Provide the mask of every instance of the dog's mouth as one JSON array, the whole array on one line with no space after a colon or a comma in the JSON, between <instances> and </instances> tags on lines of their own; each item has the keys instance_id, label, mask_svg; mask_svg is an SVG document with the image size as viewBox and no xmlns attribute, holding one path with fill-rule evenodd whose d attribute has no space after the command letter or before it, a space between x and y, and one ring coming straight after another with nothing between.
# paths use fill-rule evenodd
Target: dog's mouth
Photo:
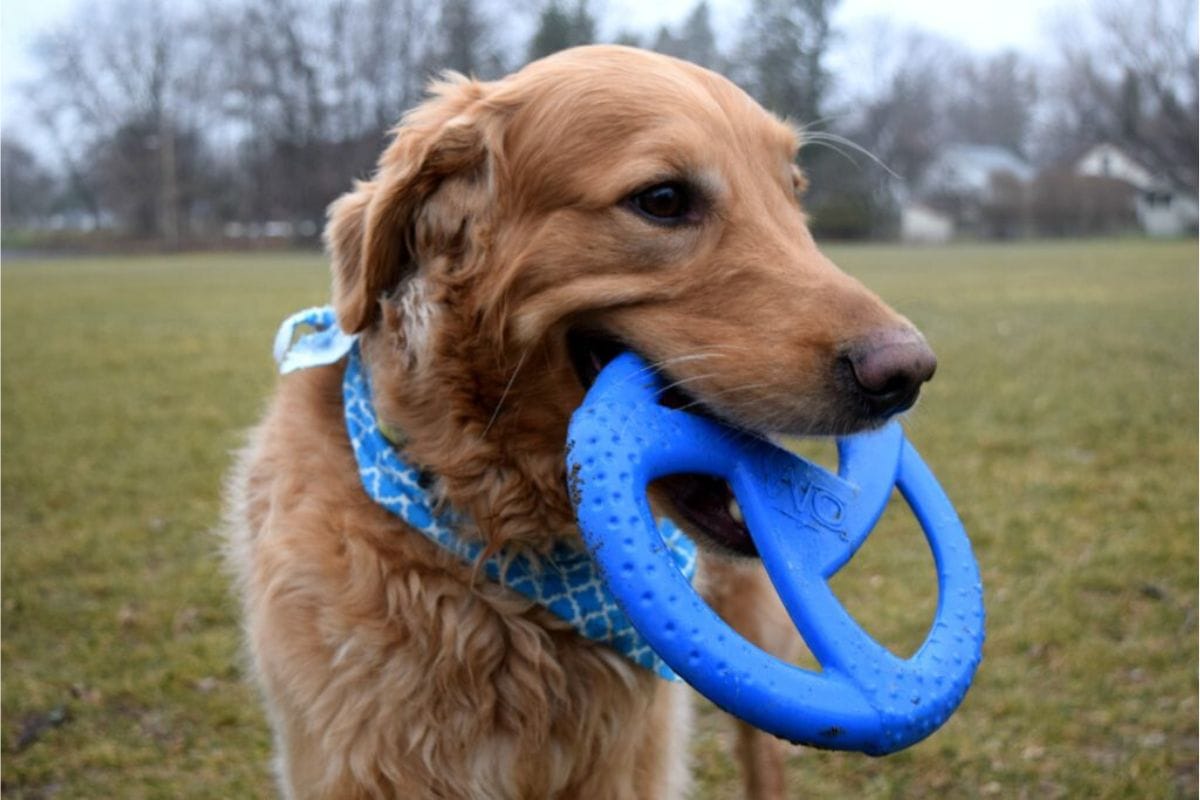
<instances>
[{"instance_id":1,"label":"dog's mouth","mask_svg":"<svg viewBox=\"0 0 1200 800\"><path fill-rule=\"evenodd\" d=\"M652 485L670 504L678 515L688 522L716 547L735 555L757 557L758 553L727 482L721 478L697 473L682 473L657 479ZM567 351L583 390L588 390L606 365L620 354L632 348L609 336L592 331L572 330L567 334ZM672 383L668 375L668 387L659 397L659 402L667 407L717 418L703 403Z\"/></svg>"}]
</instances>

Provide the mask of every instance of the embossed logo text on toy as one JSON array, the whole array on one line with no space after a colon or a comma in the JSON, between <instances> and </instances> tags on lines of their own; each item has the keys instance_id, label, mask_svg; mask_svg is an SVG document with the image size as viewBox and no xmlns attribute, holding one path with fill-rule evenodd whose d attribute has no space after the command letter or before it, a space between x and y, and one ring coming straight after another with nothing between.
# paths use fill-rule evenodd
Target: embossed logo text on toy
<instances>
[{"instance_id":1,"label":"embossed logo text on toy","mask_svg":"<svg viewBox=\"0 0 1200 800\"><path fill-rule=\"evenodd\" d=\"M808 465L800 467L790 463L786 469L779 469L779 464L774 458L767 458L761 466L768 490L768 496L776 509L800 524L815 531L834 533L844 542L850 538L845 526L848 505L853 501L855 493L849 486L818 469Z\"/></svg>"}]
</instances>

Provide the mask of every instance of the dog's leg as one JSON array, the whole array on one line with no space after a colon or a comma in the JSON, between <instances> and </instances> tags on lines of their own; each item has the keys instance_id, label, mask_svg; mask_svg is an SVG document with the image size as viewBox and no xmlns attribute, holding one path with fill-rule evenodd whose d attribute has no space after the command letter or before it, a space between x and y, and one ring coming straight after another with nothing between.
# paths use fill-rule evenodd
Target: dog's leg
<instances>
[{"instance_id":1,"label":"dog's leg","mask_svg":"<svg viewBox=\"0 0 1200 800\"><path fill-rule=\"evenodd\" d=\"M274 771L280 797L284 800L325 800L329 798L356 800L370 796L369 791L353 779L347 770L337 768L343 760L331 758L324 750L319 738L306 722L303 714L284 701L277 670L260 662L258 671L274 736Z\"/></svg>"},{"instance_id":2,"label":"dog's leg","mask_svg":"<svg viewBox=\"0 0 1200 800\"><path fill-rule=\"evenodd\" d=\"M316 745L295 716L281 714L276 708L272 714L275 733L275 771L281 797L285 800L304 800L325 795L320 790L325 780L324 769L325 761Z\"/></svg>"},{"instance_id":3,"label":"dog's leg","mask_svg":"<svg viewBox=\"0 0 1200 800\"><path fill-rule=\"evenodd\" d=\"M733 561L716 557L705 557L702 568L704 577L703 592L706 599L724 620L753 643L775 656L785 660L794 660L802 651L803 644L760 563L750 561ZM785 796L786 778L784 745L780 740L741 721L736 721L736 756L741 765L746 797L750 800L782 800Z\"/></svg>"},{"instance_id":4,"label":"dog's leg","mask_svg":"<svg viewBox=\"0 0 1200 800\"><path fill-rule=\"evenodd\" d=\"M770 735L738 719L735 723L737 740L736 747L737 756L741 765L745 797L751 800L784 800L786 787L785 759L781 741Z\"/></svg>"},{"instance_id":5,"label":"dog's leg","mask_svg":"<svg viewBox=\"0 0 1200 800\"><path fill-rule=\"evenodd\" d=\"M682 800L690 789L689 745L693 711L693 691L684 683L660 685L653 704L647 740L641 749L637 771L640 777L635 795L639 798L662 798L666 800Z\"/></svg>"},{"instance_id":6,"label":"dog's leg","mask_svg":"<svg viewBox=\"0 0 1200 800\"><path fill-rule=\"evenodd\" d=\"M648 677L653 688L646 704L638 703L638 709L622 723L619 730L614 729L606 750L600 757L600 762L588 762L582 771L583 779L564 788L552 796L563 799L582 798L601 800L684 800L690 787L689 750L693 690L685 684L668 682L646 675L637 676L639 680Z\"/></svg>"}]
</instances>

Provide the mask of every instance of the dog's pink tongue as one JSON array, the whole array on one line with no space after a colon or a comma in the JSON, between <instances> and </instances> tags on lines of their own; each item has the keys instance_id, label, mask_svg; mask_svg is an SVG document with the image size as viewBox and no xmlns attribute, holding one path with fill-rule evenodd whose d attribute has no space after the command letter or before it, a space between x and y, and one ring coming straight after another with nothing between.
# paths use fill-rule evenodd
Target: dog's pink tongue
<instances>
[{"instance_id":1,"label":"dog's pink tongue","mask_svg":"<svg viewBox=\"0 0 1200 800\"><path fill-rule=\"evenodd\" d=\"M730 504L733 498L729 487L722 479L696 474L679 474L666 477L657 481L678 513L698 528L715 544L740 555L758 557L757 549L744 524L733 516L730 510Z\"/></svg>"}]
</instances>

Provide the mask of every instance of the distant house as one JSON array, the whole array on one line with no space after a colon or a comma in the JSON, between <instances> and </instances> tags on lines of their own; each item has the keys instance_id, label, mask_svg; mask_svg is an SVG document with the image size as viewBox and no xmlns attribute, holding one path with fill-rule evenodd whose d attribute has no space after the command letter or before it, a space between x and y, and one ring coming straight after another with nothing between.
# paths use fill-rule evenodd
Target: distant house
<instances>
[{"instance_id":1,"label":"distant house","mask_svg":"<svg viewBox=\"0 0 1200 800\"><path fill-rule=\"evenodd\" d=\"M950 216L921 203L913 201L905 201L900 208L900 236L903 241L917 243L943 243L949 241L954 235L954 221Z\"/></svg>"},{"instance_id":2,"label":"distant house","mask_svg":"<svg viewBox=\"0 0 1200 800\"><path fill-rule=\"evenodd\" d=\"M901 232L904 237L920 235L926 241L935 240L935 230L946 239L951 237L941 233L947 221L952 227L952 232L999 238L1010 238L1023 233L1027 188L1035 176L1034 168L1010 150L998 146L971 144L953 144L945 147L926 169L917 183L913 195L917 203L908 202L901 204Z\"/></svg>"},{"instance_id":3,"label":"distant house","mask_svg":"<svg viewBox=\"0 0 1200 800\"><path fill-rule=\"evenodd\" d=\"M1150 236L1162 237L1179 236L1196 230L1200 211L1195 194L1182 191L1167 178L1154 174L1118 147L1109 143L1102 143L1091 148L1076 162L1074 172L1080 176L1101 177L1121 181L1136 189L1134 202L1137 219L1143 230Z\"/></svg>"},{"instance_id":4,"label":"distant house","mask_svg":"<svg viewBox=\"0 0 1200 800\"><path fill-rule=\"evenodd\" d=\"M1035 175L1034 168L1010 150L998 146L965 144L947 146L926 170L920 183L923 194L953 194L983 197L992 192L996 176L1008 176L1022 183L1028 183Z\"/></svg>"}]
</instances>

